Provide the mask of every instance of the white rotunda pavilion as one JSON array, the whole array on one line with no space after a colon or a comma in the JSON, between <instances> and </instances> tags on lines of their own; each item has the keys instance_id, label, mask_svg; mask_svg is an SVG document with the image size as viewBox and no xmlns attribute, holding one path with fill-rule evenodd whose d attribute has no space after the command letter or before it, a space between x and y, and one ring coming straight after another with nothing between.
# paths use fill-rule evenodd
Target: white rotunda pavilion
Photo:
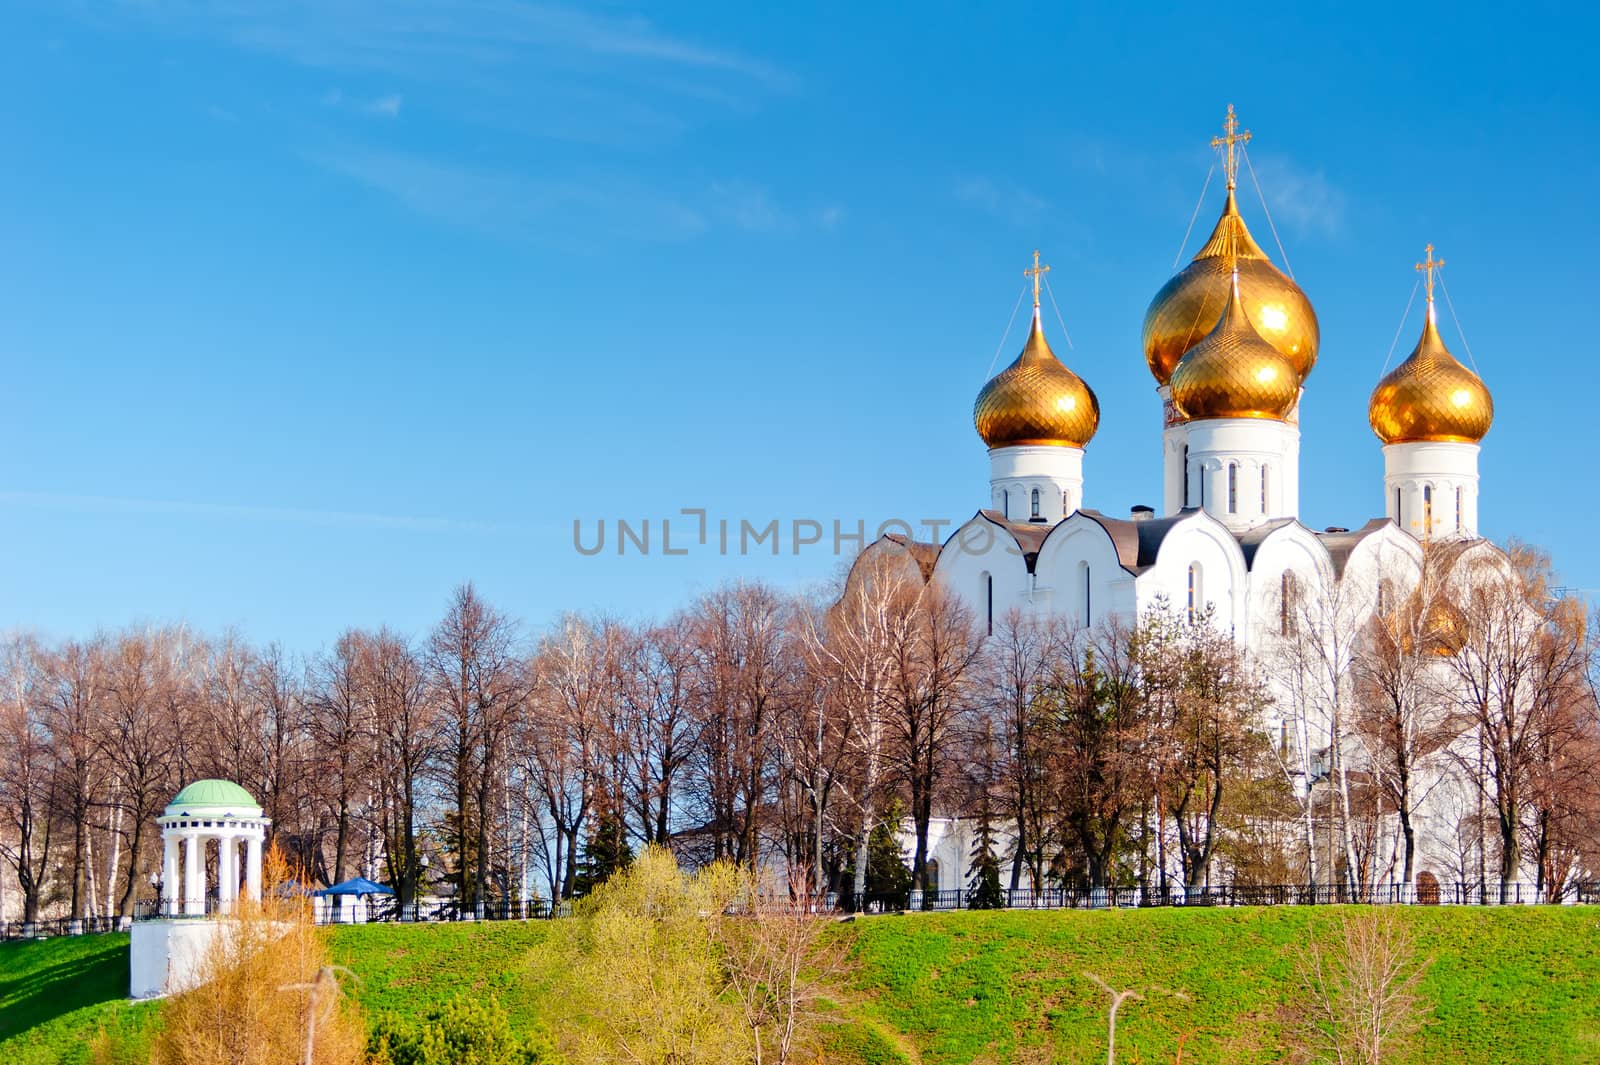
<instances>
[{"instance_id":1,"label":"white rotunda pavilion","mask_svg":"<svg viewBox=\"0 0 1600 1065\"><path fill-rule=\"evenodd\" d=\"M241 786L225 780L204 779L185 786L157 819L162 830L163 852L160 905L150 919L133 922L130 955L130 997L147 998L176 993L196 985L208 950L226 924L206 918L233 913L240 898L260 899L262 892L262 846L271 823L258 803ZM214 843L217 874L214 891L208 883L207 863Z\"/></svg>"},{"instance_id":2,"label":"white rotunda pavilion","mask_svg":"<svg viewBox=\"0 0 1600 1065\"><path fill-rule=\"evenodd\" d=\"M180 791L158 820L163 838L162 913L169 916L203 916L211 911L226 913L240 897L241 879L245 898L260 899L261 890L262 847L270 822L254 799L239 785L218 778L193 782ZM217 889L213 897L208 891L206 881L207 848L214 841L217 858ZM240 844L245 845L241 867ZM180 844L182 874L180 891ZM207 907L212 897L216 906Z\"/></svg>"}]
</instances>

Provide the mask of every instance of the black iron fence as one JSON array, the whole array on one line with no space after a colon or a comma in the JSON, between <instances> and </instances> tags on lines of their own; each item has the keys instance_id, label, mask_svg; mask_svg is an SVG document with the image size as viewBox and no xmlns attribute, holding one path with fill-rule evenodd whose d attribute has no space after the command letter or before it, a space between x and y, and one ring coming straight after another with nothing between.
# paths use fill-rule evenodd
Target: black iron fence
<instances>
[{"instance_id":1,"label":"black iron fence","mask_svg":"<svg viewBox=\"0 0 1600 1065\"><path fill-rule=\"evenodd\" d=\"M1554 898L1533 884L1517 883L1444 882L1420 885L1384 885L1353 888L1346 884L1125 887L1099 889L1059 888L1001 890L1001 908L1037 910L1184 907L1306 906L1345 904L1481 906L1553 904L1600 904L1600 881L1570 885ZM545 919L571 915L571 902L558 904L553 914L545 899L493 899L474 905L441 898L416 900L402 907L393 898L371 897L362 905L332 905L329 899L318 899L314 910L319 923L416 923ZM0 941L128 930L132 920L203 918L227 912L238 904L208 899L203 906L181 914L153 900L136 903L131 918L112 916L0 922ZM819 910L852 913L887 913L956 911L974 908L975 895L970 889L945 891L829 894Z\"/></svg>"},{"instance_id":2,"label":"black iron fence","mask_svg":"<svg viewBox=\"0 0 1600 1065\"><path fill-rule=\"evenodd\" d=\"M115 916L97 916L82 918L60 918L44 919L31 922L19 921L0 922L0 940L47 938L70 935L127 931L131 919Z\"/></svg>"},{"instance_id":3,"label":"black iron fence","mask_svg":"<svg viewBox=\"0 0 1600 1065\"><path fill-rule=\"evenodd\" d=\"M1000 891L1000 909L1071 909L1335 905L1339 904L1484 906L1540 904L1600 904L1600 882L1571 885L1554 897L1533 884L1518 883L1442 882L1437 884L1352 886L1347 884L1162 886L1152 887L1012 889ZM950 911L974 908L975 896L971 890L947 890L943 891L846 894L839 896L838 907L847 912L873 913L919 911Z\"/></svg>"}]
</instances>

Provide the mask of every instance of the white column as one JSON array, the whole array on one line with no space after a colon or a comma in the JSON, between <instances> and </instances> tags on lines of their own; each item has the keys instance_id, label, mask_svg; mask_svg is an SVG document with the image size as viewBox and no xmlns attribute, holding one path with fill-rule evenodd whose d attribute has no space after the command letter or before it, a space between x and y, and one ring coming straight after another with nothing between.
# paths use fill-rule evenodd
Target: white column
<instances>
[{"instance_id":1,"label":"white column","mask_svg":"<svg viewBox=\"0 0 1600 1065\"><path fill-rule=\"evenodd\" d=\"M165 915L171 915L178 912L178 901L180 897L179 882L179 837L168 831L163 831L163 863L162 867L160 912Z\"/></svg>"},{"instance_id":2,"label":"white column","mask_svg":"<svg viewBox=\"0 0 1600 1065\"><path fill-rule=\"evenodd\" d=\"M246 866L246 892L249 899L257 900L261 899L262 880L262 832L259 828L247 839Z\"/></svg>"},{"instance_id":3,"label":"white column","mask_svg":"<svg viewBox=\"0 0 1600 1065\"><path fill-rule=\"evenodd\" d=\"M219 903L225 913L237 895L237 871L236 867L237 839L229 832L224 832L218 839L218 870L219 880L218 891Z\"/></svg>"},{"instance_id":4,"label":"white column","mask_svg":"<svg viewBox=\"0 0 1600 1065\"><path fill-rule=\"evenodd\" d=\"M203 844L198 833L191 831L183 836L184 847L183 892L183 914L188 915L204 915L205 907L203 868L204 864Z\"/></svg>"}]
</instances>

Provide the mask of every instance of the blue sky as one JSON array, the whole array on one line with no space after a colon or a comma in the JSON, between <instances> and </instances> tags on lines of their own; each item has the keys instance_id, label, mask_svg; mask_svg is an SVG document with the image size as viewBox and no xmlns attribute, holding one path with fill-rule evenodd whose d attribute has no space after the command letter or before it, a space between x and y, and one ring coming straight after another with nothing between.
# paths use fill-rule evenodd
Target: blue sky
<instances>
[{"instance_id":1,"label":"blue sky","mask_svg":"<svg viewBox=\"0 0 1600 1065\"><path fill-rule=\"evenodd\" d=\"M1299 11L1293 5L1030 7L697 4L560 6L503 1L149 2L9 4L0 13L0 388L0 622L57 635L174 618L311 651L351 624L425 629L463 579L536 628L566 609L661 614L725 579L749 575L797 587L835 573L831 522L965 518L987 499L987 461L969 418L1037 245L1075 346L1045 310L1056 351L1099 393L1103 422L1085 460L1089 504L1111 513L1159 500L1159 407L1138 346L1144 306L1171 273L1229 101L1255 135L1250 153L1295 274L1319 310L1324 344L1302 408L1302 514L1309 525L1355 525L1382 509L1382 456L1364 415L1416 278L1412 266L1429 240L1498 414L1481 459L1483 531L1548 545L1567 585L1600 590L1592 437L1599 119L1593 15L1459 5ZM675 516L674 548L694 530L682 507L737 523L783 522L781 555L719 553L714 533L683 556L660 553L660 519ZM616 520L652 522L651 554L615 554ZM606 551L586 558L573 547L573 520L610 526ZM1241 205L1258 238L1281 261L1248 181ZM824 544L791 553L794 520L822 522ZM1214 178L1187 253L1221 207ZM1402 359L1420 329L1420 296L1392 356ZM1446 311L1444 335L1459 358L1468 355ZM1022 310L999 364L1022 344Z\"/></svg>"}]
</instances>

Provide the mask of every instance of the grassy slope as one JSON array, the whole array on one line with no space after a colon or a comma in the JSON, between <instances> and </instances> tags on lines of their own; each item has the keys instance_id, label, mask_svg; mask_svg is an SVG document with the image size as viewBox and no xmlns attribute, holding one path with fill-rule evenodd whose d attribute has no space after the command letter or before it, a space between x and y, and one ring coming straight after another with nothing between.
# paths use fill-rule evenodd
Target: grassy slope
<instances>
[{"instance_id":1,"label":"grassy slope","mask_svg":"<svg viewBox=\"0 0 1600 1065\"><path fill-rule=\"evenodd\" d=\"M129 957L127 934L78 936L52 940L0 944L0 1061L10 1065L46 1065L87 1060L88 1040L99 1030L115 1033L137 1033L146 1029L157 1013L152 1003L128 1003Z\"/></svg>"},{"instance_id":2,"label":"grassy slope","mask_svg":"<svg viewBox=\"0 0 1600 1065\"><path fill-rule=\"evenodd\" d=\"M857 947L856 1012L906 1036L928 1065L975 1061L1090 1061L1104 1052L1105 996L1081 974L1093 971L1117 988L1156 986L1189 994L1189 1002L1158 992L1124 1006L1119 1025L1119 1061L1172 1062L1180 1034L1187 1033L1184 1062L1237 1065L1284 1060L1284 1029L1291 1021L1280 1001L1293 995L1295 963L1311 924L1330 929L1336 910L1260 910L957 914L875 919L864 924ZM1435 959L1424 986L1438 1005L1420 1060L1460 1063L1562 1063L1600 1060L1600 913L1585 909L1440 910L1404 910L1423 953Z\"/></svg>"},{"instance_id":3,"label":"grassy slope","mask_svg":"<svg viewBox=\"0 0 1600 1065\"><path fill-rule=\"evenodd\" d=\"M1293 983L1293 962L1312 922L1326 926L1335 910L1280 909L1141 912L956 914L873 918L837 930L855 941L855 967L834 996L829 1062L880 1065L919 1059L924 1063L1091 1061L1103 1056L1103 997L1081 974L1093 970L1118 987L1157 985L1191 995L1189 1003L1161 993L1125 1006L1119 1033L1120 1061L1171 1062L1179 1033L1189 1033L1184 1062L1237 1065L1286 1060L1281 1045L1286 1016L1278 1003ZM1600 1060L1600 910L1526 908L1501 910L1404 910L1425 952L1436 959L1426 985L1439 1004L1422 1060L1458 1063L1561 1063ZM334 930L331 953L361 978L352 990L368 1009L417 1014L458 992L498 995L517 1025L531 1023L537 1006L527 958L547 930L541 923L354 927ZM137 1033L155 1018L153 1007L126 1003L127 936L93 936L0 946L0 1063L80 1062L96 1029Z\"/></svg>"}]
</instances>

